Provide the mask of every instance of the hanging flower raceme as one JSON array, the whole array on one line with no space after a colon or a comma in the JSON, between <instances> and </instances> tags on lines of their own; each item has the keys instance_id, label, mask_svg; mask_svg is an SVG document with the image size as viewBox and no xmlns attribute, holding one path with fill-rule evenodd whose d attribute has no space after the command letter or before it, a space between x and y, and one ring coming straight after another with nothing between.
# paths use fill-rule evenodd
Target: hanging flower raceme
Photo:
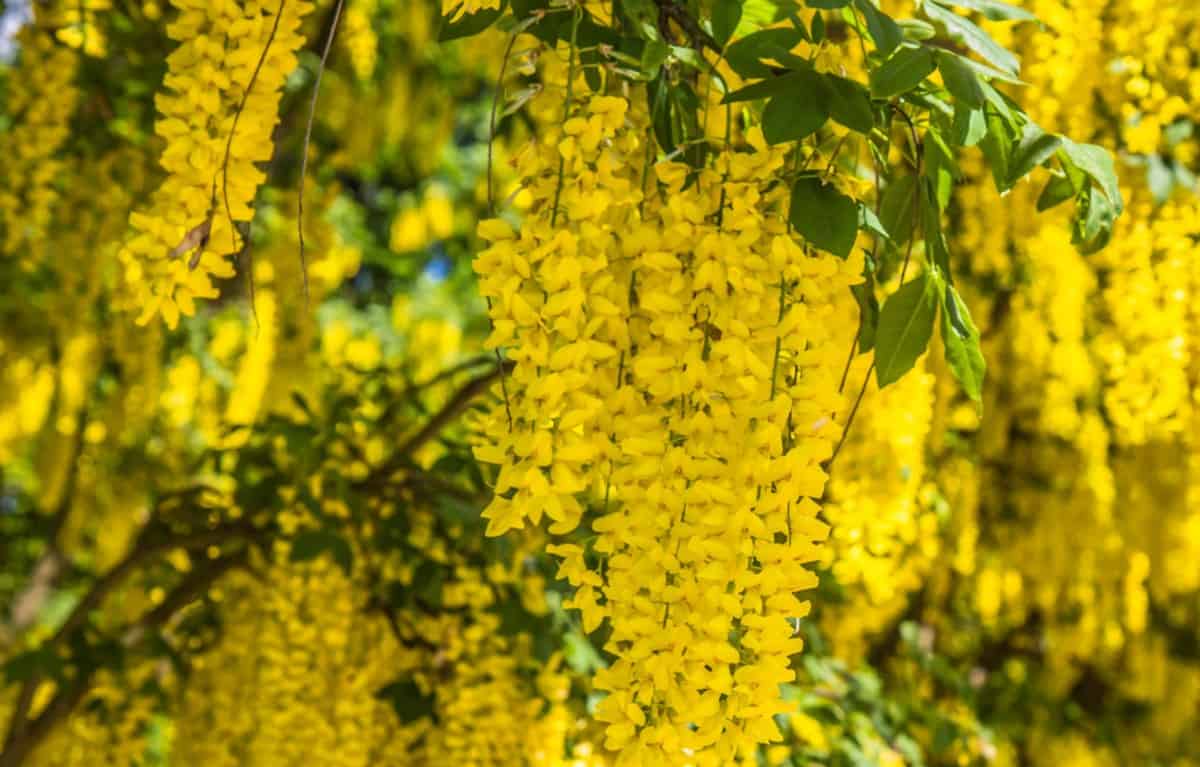
<instances>
[{"instance_id":1,"label":"hanging flower raceme","mask_svg":"<svg viewBox=\"0 0 1200 767\"><path fill-rule=\"evenodd\" d=\"M607 724L606 748L620 751L620 764L726 764L752 754L754 745L778 738L773 716L785 710L777 686L793 679L789 658L802 647L791 622L809 610L794 594L817 584L806 567L827 529L816 517L826 478L821 467L841 429L829 416L838 409L837 375L845 353L840 297L862 271L861 255L844 261L808 249L787 230L787 186L777 183L787 151L766 146L753 128L742 151L723 151L713 168L698 170L667 160L647 167L646 118L621 97L597 96L569 107L567 119L522 154L520 172L532 204L519 232L500 219L482 222L479 233L489 244L475 262L495 329L489 344L504 348L515 366L501 387L477 456L500 467L495 498L485 513L492 536L547 518L562 576L577 589L570 604L580 610L587 632L609 621L608 650L617 660L595 677L596 686L607 693L595 716ZM576 533L588 505L592 536Z\"/></svg>"},{"instance_id":2,"label":"hanging flower raceme","mask_svg":"<svg viewBox=\"0 0 1200 767\"><path fill-rule=\"evenodd\" d=\"M173 328L181 315L193 315L196 299L218 295L212 279L232 277L235 269L229 259L242 245L236 224L253 218L253 201L266 173L257 166L269 160L273 151L272 137L283 81L297 64L296 53L304 43L299 24L314 5L304 0L172 0L181 13L166 29L170 37L182 43L168 58L169 69L156 103L160 113L155 132L167 142L159 162L167 174L148 207L131 215L130 222L135 231L122 252L127 279L137 295L143 324L158 313Z\"/></svg>"},{"instance_id":3,"label":"hanging flower raceme","mask_svg":"<svg viewBox=\"0 0 1200 767\"><path fill-rule=\"evenodd\" d=\"M19 33L20 55L18 67L7 80L4 112L17 118L12 128L0 133L0 154L5 160L0 166L0 256L22 256L28 264L35 258L24 250L46 235L59 194L54 183L64 168L64 162L55 156L69 136L71 118L75 111L79 93L74 83L78 62L78 54L57 45L49 34L33 25Z\"/></svg>"}]
</instances>

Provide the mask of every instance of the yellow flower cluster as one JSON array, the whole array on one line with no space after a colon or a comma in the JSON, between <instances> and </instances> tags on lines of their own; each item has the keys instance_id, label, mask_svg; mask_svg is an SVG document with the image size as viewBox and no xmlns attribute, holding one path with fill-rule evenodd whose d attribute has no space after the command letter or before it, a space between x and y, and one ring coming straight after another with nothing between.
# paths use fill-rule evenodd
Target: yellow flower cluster
<instances>
[{"instance_id":1,"label":"yellow flower cluster","mask_svg":"<svg viewBox=\"0 0 1200 767\"><path fill-rule=\"evenodd\" d=\"M0 154L4 159L0 172L0 256L22 258L25 265L32 266L35 260L29 250L47 235L54 207L59 198L57 182L64 169L64 161L55 155L68 137L79 94L74 81L79 58L72 51L57 45L49 34L32 25L19 32L20 60L14 74L6 80L5 112L20 118L12 128L0 133Z\"/></svg>"},{"instance_id":2,"label":"yellow flower cluster","mask_svg":"<svg viewBox=\"0 0 1200 767\"><path fill-rule=\"evenodd\" d=\"M442 0L442 14L449 16L451 21L459 21L464 15L473 14L487 10L498 10L501 6L501 0Z\"/></svg>"},{"instance_id":3,"label":"yellow flower cluster","mask_svg":"<svg viewBox=\"0 0 1200 767\"><path fill-rule=\"evenodd\" d=\"M366 579L371 571L420 595L430 587L410 557L398 556L378 561L373 553L357 551L361 569L350 578L327 558L303 564L288 563L289 545L279 541L259 580L241 576L226 580L210 597L219 601L225 626L218 644L198 656L174 721L171 757L187 764L296 764L299 760L351 767L383 763L414 767L452 764L491 767L526 764L536 767L602 767L603 761L570 759L566 739L577 735L577 725L564 706L569 681L555 669L559 659L543 665L533 659L529 634L504 634L495 608L503 590L521 586L525 550L517 549L510 561L494 561L486 573L473 560L479 542L447 538L435 515L404 498L405 508L381 507L375 525L403 513L411 527L406 542L453 576L441 582L437 603L418 600L411 607L374 604ZM308 512L286 512L279 521L290 531L309 518ZM400 718L386 689L398 680L405 690L394 703L407 714ZM533 588L528 604L546 610L542 590Z\"/></svg>"},{"instance_id":4,"label":"yellow flower cluster","mask_svg":"<svg viewBox=\"0 0 1200 767\"><path fill-rule=\"evenodd\" d=\"M394 217L390 231L389 247L394 251L401 253L423 250L435 241L445 239L454 233L454 212L451 201L444 189L434 186L424 191L419 203L404 208Z\"/></svg>"},{"instance_id":5,"label":"yellow flower cluster","mask_svg":"<svg viewBox=\"0 0 1200 767\"><path fill-rule=\"evenodd\" d=\"M108 47L105 32L97 22L100 15L112 10L112 0L51 0L51 2L39 3L38 21L55 30L55 37L61 42L90 56L103 57L107 55Z\"/></svg>"},{"instance_id":6,"label":"yellow flower cluster","mask_svg":"<svg viewBox=\"0 0 1200 767\"><path fill-rule=\"evenodd\" d=\"M147 208L133 213L129 221L135 232L121 252L127 281L138 295L143 325L159 313L170 328L195 311L195 300L218 295L213 280L234 276L234 268L228 259L242 244L235 222L249 222L254 214L253 201L266 175L258 166L271 158L280 91L287 76L296 66L296 53L304 42L300 29L302 19L314 6L305 0L173 0L180 13L167 27L168 35L182 44L169 57L163 91L155 100L160 114L155 131L167 144L159 161L166 175Z\"/></svg>"},{"instance_id":7,"label":"yellow flower cluster","mask_svg":"<svg viewBox=\"0 0 1200 767\"><path fill-rule=\"evenodd\" d=\"M822 563L848 592L843 603L821 605L822 628L840 658L859 660L869 639L880 634L904 610L910 592L920 587L941 550L938 515L921 491L933 489L926 475L926 450L933 412L935 377L919 366L894 384L881 391L871 385L847 439L839 453L826 494L823 515L831 527L830 544L822 549ZM849 380L861 381L868 372L864 356L851 369Z\"/></svg>"},{"instance_id":8,"label":"yellow flower cluster","mask_svg":"<svg viewBox=\"0 0 1200 767\"><path fill-rule=\"evenodd\" d=\"M345 16L342 22L342 30L339 36L342 44L347 50L355 76L361 81L369 81L373 77L378 57L379 40L374 28L374 21L373 17L377 10L378 0L351 0L345 9Z\"/></svg>"},{"instance_id":9,"label":"yellow flower cluster","mask_svg":"<svg viewBox=\"0 0 1200 767\"><path fill-rule=\"evenodd\" d=\"M832 419L840 404L836 381L846 350L838 297L862 272L861 254L844 261L812 250L787 231L785 189L773 181L786 160L783 148L768 148L755 128L740 151L723 151L713 168L694 172L680 163L647 158L646 117L622 97L596 96L569 103L566 118L517 155L529 208L518 232L498 218L480 223L479 234L488 244L475 261L482 294L489 299L494 330L487 345L503 349L516 366L500 388L477 457L499 466L495 498L484 513L490 536L547 520L563 576L577 589L570 605L580 610L587 632L607 619L612 632L605 647L617 660L594 679L606 695L595 716L607 724L605 747L619 751L618 764L726 764L753 756L755 746L779 737L773 717L789 708L779 700L778 685L794 678L789 659L802 647L791 622L809 610L794 594L817 583L804 564L815 560L827 529L816 517L826 478L821 467L841 429ZM589 535L574 535L588 503L597 509Z\"/></svg>"}]
</instances>

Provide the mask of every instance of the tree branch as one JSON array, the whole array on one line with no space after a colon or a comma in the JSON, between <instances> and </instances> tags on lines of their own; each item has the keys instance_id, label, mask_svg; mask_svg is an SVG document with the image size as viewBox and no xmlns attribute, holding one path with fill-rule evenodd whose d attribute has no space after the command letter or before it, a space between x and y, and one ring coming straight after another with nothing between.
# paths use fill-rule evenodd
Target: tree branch
<instances>
[{"instance_id":1,"label":"tree branch","mask_svg":"<svg viewBox=\"0 0 1200 767\"><path fill-rule=\"evenodd\" d=\"M506 362L472 379L462 386L419 430L400 445L390 458L375 469L359 485L364 486L378 483L405 466L417 450L436 436L467 409L475 398L485 391L503 374L507 374L511 370L512 362Z\"/></svg>"},{"instance_id":2,"label":"tree branch","mask_svg":"<svg viewBox=\"0 0 1200 767\"><path fill-rule=\"evenodd\" d=\"M0 755L0 767L18 767L53 730L59 724L71 715L90 690L95 668L80 669L78 676L60 688L42 712L34 719L28 720L28 703L18 719L16 711L13 716L13 723ZM244 549L234 554L202 563L175 586L162 603L143 614L121 633L122 643L127 648L134 648L155 629L165 626L177 613L197 599L220 577L231 570L246 563L249 550ZM21 690L21 697L31 699L40 682L32 677Z\"/></svg>"}]
</instances>

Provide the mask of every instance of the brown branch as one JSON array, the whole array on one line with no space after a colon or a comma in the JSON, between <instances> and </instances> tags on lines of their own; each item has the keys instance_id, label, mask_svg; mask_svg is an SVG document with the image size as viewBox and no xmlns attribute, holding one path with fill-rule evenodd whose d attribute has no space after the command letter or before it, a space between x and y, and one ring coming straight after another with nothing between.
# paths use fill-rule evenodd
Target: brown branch
<instances>
[{"instance_id":1,"label":"brown branch","mask_svg":"<svg viewBox=\"0 0 1200 767\"><path fill-rule=\"evenodd\" d=\"M467 382L414 434L402 443L389 459L372 471L359 485L364 486L378 483L406 465L417 450L436 436L467 409L475 398L481 394L512 367L512 362L507 362L503 365L499 365Z\"/></svg>"},{"instance_id":2,"label":"brown branch","mask_svg":"<svg viewBox=\"0 0 1200 767\"><path fill-rule=\"evenodd\" d=\"M78 676L59 690L39 715L32 720L20 721L14 717L13 724L0 755L0 767L18 767L53 730L59 724L71 715L90 690L94 669L81 670ZM189 573L158 606L145 613L122 633L122 643L128 648L135 647L147 636L152 628L164 626L171 618L205 592L221 576L246 562L247 549L235 554L206 562ZM25 687L35 691L38 684L34 683ZM28 715L27 707L22 718Z\"/></svg>"},{"instance_id":3,"label":"brown branch","mask_svg":"<svg viewBox=\"0 0 1200 767\"><path fill-rule=\"evenodd\" d=\"M82 427L77 427L68 472L57 504L50 514L50 523L46 533L46 549L34 566L27 585L14 597L8 627L0 626L0 642L17 637L36 620L41 608L52 592L56 582L66 568L67 560L62 550L59 538L72 508L84 444ZM87 419L82 414L79 419L81 423Z\"/></svg>"},{"instance_id":4,"label":"brown branch","mask_svg":"<svg viewBox=\"0 0 1200 767\"><path fill-rule=\"evenodd\" d=\"M88 614L100 604L103 600L128 574L145 561L159 554L178 548L192 550L222 543L235 538L253 536L257 530L248 523L218 527L186 535L152 541L144 539L120 562L99 579L77 604L64 622L49 641L52 645L59 643L72 631L85 621Z\"/></svg>"},{"instance_id":5,"label":"brown branch","mask_svg":"<svg viewBox=\"0 0 1200 767\"><path fill-rule=\"evenodd\" d=\"M699 24L690 14L685 6L673 0L654 0L660 11L660 21L667 20L674 21L688 37L691 46L700 53L706 47L719 54L723 53L721 47ZM667 32L665 25L660 23L660 31Z\"/></svg>"},{"instance_id":6,"label":"brown branch","mask_svg":"<svg viewBox=\"0 0 1200 767\"><path fill-rule=\"evenodd\" d=\"M88 615L103 602L104 598L141 564L154 556L176 548L191 550L217 544L240 537L253 537L258 531L246 523L215 528L187 535L151 540L143 536L128 555L93 584L80 600L59 628L43 646L57 646L86 620ZM20 763L20 759L13 762L4 761L5 756L23 740L33 737L34 727L41 718L32 722L28 718L35 694L42 681L41 674L32 673L21 686L14 709L9 719L9 726L3 751L0 755L0 767ZM170 605L169 600L162 605Z\"/></svg>"}]
</instances>

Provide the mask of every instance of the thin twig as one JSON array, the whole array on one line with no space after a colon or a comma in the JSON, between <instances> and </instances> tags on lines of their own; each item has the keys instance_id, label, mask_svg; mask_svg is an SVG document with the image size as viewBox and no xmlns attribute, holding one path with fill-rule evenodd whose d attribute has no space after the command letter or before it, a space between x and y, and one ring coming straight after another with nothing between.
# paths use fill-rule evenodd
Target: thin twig
<instances>
[{"instance_id":1,"label":"thin twig","mask_svg":"<svg viewBox=\"0 0 1200 767\"><path fill-rule=\"evenodd\" d=\"M902 116L909 126L916 162L916 172L917 182L914 186L914 196L912 229L898 281L903 284L911 259L914 244L919 234L924 238L923 224L920 214L920 185L923 162L923 153L915 126L910 117L901 109L897 107L893 110ZM848 416L840 438L826 466L830 468L845 443L876 366L876 361L872 360L853 407Z\"/></svg>"},{"instance_id":2,"label":"thin twig","mask_svg":"<svg viewBox=\"0 0 1200 767\"><path fill-rule=\"evenodd\" d=\"M324 46L316 76L310 103L301 155L301 167L299 183L297 224L299 247L299 257L302 273L303 293L307 307L310 299L310 290L306 262L304 232L304 189L307 176L307 164L313 126L323 75L336 33L345 0L338 0Z\"/></svg>"},{"instance_id":3,"label":"thin twig","mask_svg":"<svg viewBox=\"0 0 1200 767\"><path fill-rule=\"evenodd\" d=\"M231 155L231 149L239 121L251 93L275 39L287 0L280 0L270 33L235 112L225 148L221 171L223 200L231 231L231 242L236 230L228 195L228 168ZM248 291L252 313L257 324L258 320L257 316L253 275L253 261L248 248L245 250L248 266L246 271Z\"/></svg>"},{"instance_id":4,"label":"thin twig","mask_svg":"<svg viewBox=\"0 0 1200 767\"><path fill-rule=\"evenodd\" d=\"M493 164L494 144L496 132L497 108L503 88L503 80L507 69L507 65L517 36L515 29L509 36L501 63L493 97L490 114L486 164L487 199L489 216L495 216L494 195Z\"/></svg>"},{"instance_id":5,"label":"thin twig","mask_svg":"<svg viewBox=\"0 0 1200 767\"><path fill-rule=\"evenodd\" d=\"M503 376L513 364L509 361L473 378L461 387L417 432L402 443L388 460L375 469L361 484L365 485L384 480L390 475L404 466L418 449L435 437L450 423L469 407L473 400L499 378Z\"/></svg>"}]
</instances>

